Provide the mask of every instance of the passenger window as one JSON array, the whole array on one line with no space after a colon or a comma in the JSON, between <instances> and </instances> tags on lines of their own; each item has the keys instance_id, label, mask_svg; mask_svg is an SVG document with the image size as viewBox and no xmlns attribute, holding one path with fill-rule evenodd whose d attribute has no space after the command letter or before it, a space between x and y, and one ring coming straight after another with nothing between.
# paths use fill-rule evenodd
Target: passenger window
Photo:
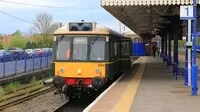
<instances>
[{"instance_id":1,"label":"passenger window","mask_svg":"<svg viewBox=\"0 0 200 112\"><path fill-rule=\"evenodd\" d=\"M119 55L119 46L117 42L118 41L115 41L111 43L111 49L110 53L111 51L111 56L112 60L117 59L117 58Z\"/></svg>"},{"instance_id":2,"label":"passenger window","mask_svg":"<svg viewBox=\"0 0 200 112\"><path fill-rule=\"evenodd\" d=\"M111 48L109 49L111 49L110 53L111 55L111 59L114 60L115 58L115 53L114 46L114 42L111 42Z\"/></svg>"},{"instance_id":3,"label":"passenger window","mask_svg":"<svg viewBox=\"0 0 200 112\"><path fill-rule=\"evenodd\" d=\"M121 45L121 55L130 55L130 43L128 42L122 42Z\"/></svg>"},{"instance_id":4,"label":"passenger window","mask_svg":"<svg viewBox=\"0 0 200 112\"><path fill-rule=\"evenodd\" d=\"M114 42L114 57L117 57L118 55L118 49L117 42Z\"/></svg>"}]
</instances>

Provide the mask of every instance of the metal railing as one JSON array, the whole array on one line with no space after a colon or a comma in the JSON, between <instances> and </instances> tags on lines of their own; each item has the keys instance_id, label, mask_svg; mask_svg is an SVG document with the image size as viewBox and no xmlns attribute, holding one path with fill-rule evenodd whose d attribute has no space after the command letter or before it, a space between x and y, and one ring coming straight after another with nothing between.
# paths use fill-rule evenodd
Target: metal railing
<instances>
[{"instance_id":1,"label":"metal railing","mask_svg":"<svg viewBox=\"0 0 200 112\"><path fill-rule=\"evenodd\" d=\"M31 55L21 56L14 56L4 57L0 58L0 78L4 78L14 76L19 75L23 73L31 72L42 69L50 67L51 63L52 53L50 52L39 55L33 54L30 56Z\"/></svg>"}]
</instances>

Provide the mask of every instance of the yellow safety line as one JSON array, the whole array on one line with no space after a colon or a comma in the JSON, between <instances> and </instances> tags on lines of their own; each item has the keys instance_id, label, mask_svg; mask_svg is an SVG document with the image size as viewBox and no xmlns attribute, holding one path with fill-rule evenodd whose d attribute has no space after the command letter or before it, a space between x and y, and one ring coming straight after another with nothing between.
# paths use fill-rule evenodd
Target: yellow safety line
<instances>
[{"instance_id":1,"label":"yellow safety line","mask_svg":"<svg viewBox=\"0 0 200 112\"><path fill-rule=\"evenodd\" d=\"M134 101L134 100L137 90L138 87L142 78L144 72L145 66L144 61L145 63L144 59L146 58L143 58L143 63L139 68L137 72L135 77L130 81L126 90L123 94L121 98L117 104L115 106L113 110L115 112L129 112Z\"/></svg>"}]
</instances>

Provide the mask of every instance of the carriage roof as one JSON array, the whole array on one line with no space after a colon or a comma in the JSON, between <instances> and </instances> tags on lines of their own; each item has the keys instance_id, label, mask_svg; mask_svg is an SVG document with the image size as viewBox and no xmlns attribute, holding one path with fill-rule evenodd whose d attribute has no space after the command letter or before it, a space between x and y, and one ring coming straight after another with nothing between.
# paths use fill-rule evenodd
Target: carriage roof
<instances>
[{"instance_id":1,"label":"carriage roof","mask_svg":"<svg viewBox=\"0 0 200 112\"><path fill-rule=\"evenodd\" d=\"M55 35L112 35L120 37L125 38L126 36L110 29L106 27L101 25L94 22L92 23L93 25L93 30L91 31L69 31L69 22L68 24L63 26L55 31L54 34Z\"/></svg>"}]
</instances>

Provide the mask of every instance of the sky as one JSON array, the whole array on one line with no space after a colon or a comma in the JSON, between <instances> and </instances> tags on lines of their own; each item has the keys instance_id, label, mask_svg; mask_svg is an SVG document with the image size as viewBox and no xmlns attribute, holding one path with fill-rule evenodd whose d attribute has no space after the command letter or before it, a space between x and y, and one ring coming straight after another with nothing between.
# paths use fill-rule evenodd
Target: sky
<instances>
[{"instance_id":1,"label":"sky","mask_svg":"<svg viewBox=\"0 0 200 112\"><path fill-rule=\"evenodd\" d=\"M94 21L110 28L116 31L119 31L119 21L116 19L108 12L100 6L100 0L0 0L0 33L3 34L9 34L14 32L17 30L19 30L25 33L29 33L31 27L32 29L33 25L33 24L30 23L34 21L34 20L37 14L45 12L53 16L54 23L55 22L60 22L64 23L72 21L82 21L80 20L89 21ZM56 7L54 8L40 7L42 6L45 6ZM23 20L19 20L15 18L14 17L16 17ZM38 6L29 6L31 5L40 5ZM23 4L31 4L29 5L21 5ZM5 13L9 14L10 16L6 15ZM26 22L22 21L25 20ZM63 8L58 8L61 7Z\"/></svg>"}]
</instances>

